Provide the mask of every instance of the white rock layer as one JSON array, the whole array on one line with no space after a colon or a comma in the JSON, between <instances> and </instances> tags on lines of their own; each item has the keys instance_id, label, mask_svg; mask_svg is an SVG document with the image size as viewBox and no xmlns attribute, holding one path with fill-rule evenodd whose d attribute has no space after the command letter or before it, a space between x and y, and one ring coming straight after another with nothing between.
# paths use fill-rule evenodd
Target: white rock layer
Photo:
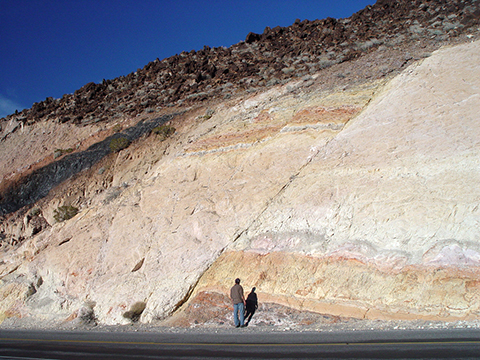
<instances>
[{"instance_id":1,"label":"white rock layer","mask_svg":"<svg viewBox=\"0 0 480 360\"><path fill-rule=\"evenodd\" d=\"M387 83L375 82L349 89L328 92L310 87L303 90L301 81L240 101L220 104L211 119L188 118L173 138L163 158L140 171L133 161L115 165L122 169L112 181L119 191L107 201L96 201L71 220L56 225L3 256L0 272L0 311L2 318L13 316L35 316L41 319L64 319L84 313L86 307L92 307L99 322L107 324L129 323L127 312L143 302L146 306L140 321L147 322L166 317L180 306L195 287L194 294L207 287L227 292L232 279L240 274L258 288L264 299L300 308L362 317L381 318L397 312L423 318L478 317L477 285L480 256L479 230L480 170L480 42L440 50ZM450 267L453 277L428 278L429 270ZM431 294L445 286L452 292L440 299L421 292L424 283ZM131 158L131 148L119 153L119 159ZM415 302L407 295L415 288ZM451 282L463 279L459 287ZM259 266L249 267L251 260Z\"/></svg>"}]
</instances>

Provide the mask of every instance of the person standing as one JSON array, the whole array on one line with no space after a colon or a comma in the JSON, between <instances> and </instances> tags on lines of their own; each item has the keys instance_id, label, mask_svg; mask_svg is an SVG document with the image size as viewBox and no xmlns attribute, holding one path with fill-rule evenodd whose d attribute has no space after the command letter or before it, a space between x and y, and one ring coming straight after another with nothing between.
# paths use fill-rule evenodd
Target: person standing
<instances>
[{"instance_id":1,"label":"person standing","mask_svg":"<svg viewBox=\"0 0 480 360\"><path fill-rule=\"evenodd\" d=\"M244 327L244 317L245 301L243 288L240 284L240 280L238 277L235 281L235 285L231 288L230 293L230 297L232 301L233 305L234 317L234 323L236 327Z\"/></svg>"},{"instance_id":2,"label":"person standing","mask_svg":"<svg viewBox=\"0 0 480 360\"><path fill-rule=\"evenodd\" d=\"M258 300L257 295L255 292L256 288L254 287L253 287L250 293L247 297L246 302L246 306L245 319L246 321L245 326L249 326L248 325L252 318L255 312L258 307Z\"/></svg>"}]
</instances>

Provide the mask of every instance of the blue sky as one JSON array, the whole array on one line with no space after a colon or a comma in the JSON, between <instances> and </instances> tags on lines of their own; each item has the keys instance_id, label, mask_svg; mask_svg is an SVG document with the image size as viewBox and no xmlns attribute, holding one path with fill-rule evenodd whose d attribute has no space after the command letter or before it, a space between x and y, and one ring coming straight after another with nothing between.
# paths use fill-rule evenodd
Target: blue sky
<instances>
[{"instance_id":1,"label":"blue sky","mask_svg":"<svg viewBox=\"0 0 480 360\"><path fill-rule=\"evenodd\" d=\"M134 72L156 58L163 59L184 51L199 50L205 45L212 47L224 46L228 47L243 40L250 31L260 33L267 27L289 26L298 18L312 20L329 17L340 18L348 17L368 5L374 4L375 0L256 0L208 0L41 0L0 0L0 118L50 97L59 98L64 94L73 92L89 82L98 82Z\"/></svg>"}]
</instances>

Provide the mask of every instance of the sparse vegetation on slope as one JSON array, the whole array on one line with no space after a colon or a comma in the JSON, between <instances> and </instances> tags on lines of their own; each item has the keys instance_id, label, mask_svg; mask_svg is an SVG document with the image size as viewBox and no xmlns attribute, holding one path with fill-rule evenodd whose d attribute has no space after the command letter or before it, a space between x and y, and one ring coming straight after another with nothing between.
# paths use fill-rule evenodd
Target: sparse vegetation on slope
<instances>
[{"instance_id":1,"label":"sparse vegetation on slope","mask_svg":"<svg viewBox=\"0 0 480 360\"><path fill-rule=\"evenodd\" d=\"M365 318L412 309L413 316L443 316L453 318L478 315L479 278L477 249L475 222L478 216L475 160L478 154L477 85L478 42L435 51L443 44L454 44L478 36L477 1L381 1L348 19L295 22L290 28L265 29L264 34L248 34L246 41L227 49L205 49L154 62L130 76L87 86L59 101L51 99L33 119L28 111L9 118L8 126L0 129L0 143L16 149L24 143L26 152L42 152L28 164L13 150L3 164L11 169L0 182L0 293L0 320L6 317L77 319L90 324L156 322L182 307L195 308L196 290L228 292L231 274L239 271L246 286L257 285L263 296L302 309L325 310ZM69 216L58 204L73 204L84 211L73 220L52 227ZM452 258L466 270L448 279ZM52 160L53 150L71 147L76 150ZM236 249L235 259L226 256L228 248ZM284 86L265 88L290 81Z\"/></svg>"},{"instance_id":2,"label":"sparse vegetation on slope","mask_svg":"<svg viewBox=\"0 0 480 360\"><path fill-rule=\"evenodd\" d=\"M156 134L162 141L166 139L175 133L176 129L173 126L169 125L161 125L157 127L156 127L151 131Z\"/></svg>"},{"instance_id":3,"label":"sparse vegetation on slope","mask_svg":"<svg viewBox=\"0 0 480 360\"><path fill-rule=\"evenodd\" d=\"M110 141L109 146L111 151L114 152L118 152L128 147L130 144L131 143L129 139L125 137L120 137L114 138Z\"/></svg>"},{"instance_id":4,"label":"sparse vegetation on slope","mask_svg":"<svg viewBox=\"0 0 480 360\"><path fill-rule=\"evenodd\" d=\"M54 219L58 222L60 222L68 220L74 217L78 212L78 208L75 207L71 205L63 205L54 210Z\"/></svg>"}]
</instances>

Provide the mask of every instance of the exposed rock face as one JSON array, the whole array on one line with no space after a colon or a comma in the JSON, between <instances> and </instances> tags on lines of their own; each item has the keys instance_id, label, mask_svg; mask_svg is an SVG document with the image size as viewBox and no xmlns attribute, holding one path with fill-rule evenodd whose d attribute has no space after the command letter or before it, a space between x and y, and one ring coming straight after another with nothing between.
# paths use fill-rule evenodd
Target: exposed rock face
<instances>
[{"instance_id":1,"label":"exposed rock face","mask_svg":"<svg viewBox=\"0 0 480 360\"><path fill-rule=\"evenodd\" d=\"M231 273L242 277L246 283L259 288L264 299L291 306L331 314L364 318L410 318L446 319L478 317L480 248L478 241L480 213L478 206L480 172L478 111L480 104L478 73L480 69L479 43L445 49L409 69L386 85L363 112L327 144L312 142L313 157L267 206L253 222L205 274L196 289L226 292L231 284Z\"/></svg>"},{"instance_id":2,"label":"exposed rock face","mask_svg":"<svg viewBox=\"0 0 480 360\"><path fill-rule=\"evenodd\" d=\"M32 317L40 321L81 319L109 324L156 321L175 314L170 323L189 324L196 315L194 304L205 303L206 294L224 304L233 278L240 276L246 288L256 286L261 301L297 309L337 316L376 319L477 319L479 315L479 184L480 41L446 47L423 59L425 49L412 45L408 61L401 50L384 48L253 94L246 93L202 107L177 108L112 125L100 123L82 127L50 120L22 125L11 118L2 141L9 155L4 164L17 164L12 148L27 134L36 134L46 142L51 131L62 132L54 147L74 149L72 154L60 151L57 160L51 148L19 155L31 168L8 173L22 189L29 189L29 175L90 159L92 149L99 152L95 160L68 173L52 171L52 182L45 194L15 212L7 208L28 191L5 192L2 197L2 250L0 261L0 318ZM81 209L74 218L55 224L53 211L65 202ZM127 136L133 143L115 154L108 150L110 137ZM376 14L391 7L410 10L409 3L379 2L366 12ZM177 131L164 141L150 131L154 126L169 124ZM270 29L260 36L250 35L246 41L255 44L269 38ZM462 10L462 14L475 13L476 7ZM217 309L211 312L223 318L223 310ZM38 145L26 143L25 148L34 150ZM96 130L90 138L86 129Z\"/></svg>"}]
</instances>

